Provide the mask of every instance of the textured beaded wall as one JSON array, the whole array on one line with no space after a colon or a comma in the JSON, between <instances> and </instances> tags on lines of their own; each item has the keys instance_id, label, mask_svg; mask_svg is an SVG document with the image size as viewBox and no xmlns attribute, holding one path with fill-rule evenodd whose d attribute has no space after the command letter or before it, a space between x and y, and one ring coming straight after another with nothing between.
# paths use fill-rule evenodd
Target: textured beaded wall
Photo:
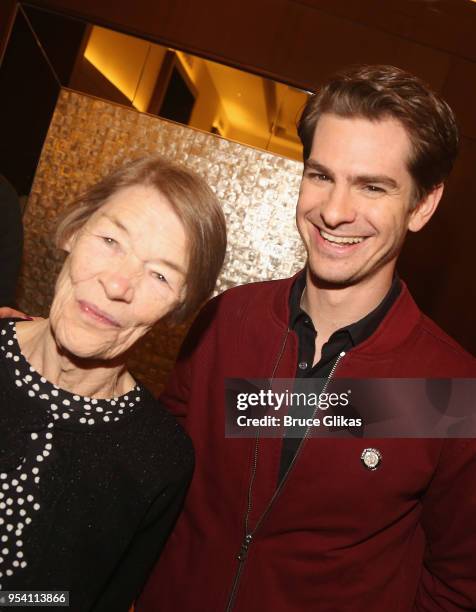
<instances>
[{"instance_id":1,"label":"textured beaded wall","mask_svg":"<svg viewBox=\"0 0 476 612\"><path fill-rule=\"evenodd\" d=\"M190 167L206 179L222 202L228 225L229 243L226 261L216 289L217 294L232 286L258 280L289 276L302 265L305 255L293 221L302 165L291 160L110 103L64 89L60 95L44 146L25 215L25 253L21 305L27 312L43 315L48 313L56 276L63 260L63 254L54 248L52 239L58 214L74 197L113 168L128 160L144 154L156 152ZM170 369L185 329L168 330L160 326L144 339L131 355L131 368L148 384L158 391Z\"/></svg>"}]
</instances>

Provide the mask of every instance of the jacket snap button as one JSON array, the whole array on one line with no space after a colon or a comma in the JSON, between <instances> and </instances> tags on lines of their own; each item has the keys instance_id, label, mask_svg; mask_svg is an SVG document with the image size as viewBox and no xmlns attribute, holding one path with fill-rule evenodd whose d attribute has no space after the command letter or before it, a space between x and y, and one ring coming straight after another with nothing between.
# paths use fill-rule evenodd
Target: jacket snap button
<instances>
[{"instance_id":1,"label":"jacket snap button","mask_svg":"<svg viewBox=\"0 0 476 612\"><path fill-rule=\"evenodd\" d=\"M367 448L363 450L361 456L361 460L364 466L369 470L373 471L380 467L382 462L382 454L378 449L374 448Z\"/></svg>"}]
</instances>

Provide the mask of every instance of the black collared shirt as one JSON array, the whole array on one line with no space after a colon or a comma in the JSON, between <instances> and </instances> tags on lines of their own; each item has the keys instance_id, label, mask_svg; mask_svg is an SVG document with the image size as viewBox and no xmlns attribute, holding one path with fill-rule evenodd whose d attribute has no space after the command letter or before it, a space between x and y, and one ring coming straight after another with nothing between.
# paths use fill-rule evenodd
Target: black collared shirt
<instances>
[{"instance_id":1,"label":"black collared shirt","mask_svg":"<svg viewBox=\"0 0 476 612\"><path fill-rule=\"evenodd\" d=\"M328 378L335 362L342 351L346 352L364 341L372 335L393 305L401 290L401 285L399 278L395 275L390 289L379 305L372 311L360 320L336 331L323 346L319 362L313 366L315 350L315 341L317 334L310 316L300 306L302 294L306 285L306 276L304 272L296 280L292 288L289 301L290 311L289 327L296 333L298 340L298 357L295 378ZM301 441L300 437L287 437L285 433L281 457L279 483L286 472L294 456ZM298 416L312 416L300 414Z\"/></svg>"}]
</instances>

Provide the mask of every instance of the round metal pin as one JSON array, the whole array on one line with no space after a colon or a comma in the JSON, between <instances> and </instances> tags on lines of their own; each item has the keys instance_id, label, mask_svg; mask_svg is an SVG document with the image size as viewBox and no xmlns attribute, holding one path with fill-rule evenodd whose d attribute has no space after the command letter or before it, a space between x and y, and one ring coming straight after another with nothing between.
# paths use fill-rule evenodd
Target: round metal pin
<instances>
[{"instance_id":1,"label":"round metal pin","mask_svg":"<svg viewBox=\"0 0 476 612\"><path fill-rule=\"evenodd\" d=\"M382 462L382 454L378 449L374 448L367 448L363 450L361 456L361 460L364 466L369 470L373 471L379 468Z\"/></svg>"}]
</instances>

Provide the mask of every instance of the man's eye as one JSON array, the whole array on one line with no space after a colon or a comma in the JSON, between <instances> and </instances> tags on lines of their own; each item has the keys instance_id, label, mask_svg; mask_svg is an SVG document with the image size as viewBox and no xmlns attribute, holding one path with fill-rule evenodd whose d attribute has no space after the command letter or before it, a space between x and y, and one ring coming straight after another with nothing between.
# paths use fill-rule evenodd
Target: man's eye
<instances>
[{"instance_id":1,"label":"man's eye","mask_svg":"<svg viewBox=\"0 0 476 612\"><path fill-rule=\"evenodd\" d=\"M315 171L308 171L307 173L307 177L313 179L315 179L319 181L326 182L331 180L329 176Z\"/></svg>"},{"instance_id":2,"label":"man's eye","mask_svg":"<svg viewBox=\"0 0 476 612\"><path fill-rule=\"evenodd\" d=\"M384 189L381 187L374 185L366 185L365 188L368 191L374 193L386 193L385 189Z\"/></svg>"}]
</instances>

